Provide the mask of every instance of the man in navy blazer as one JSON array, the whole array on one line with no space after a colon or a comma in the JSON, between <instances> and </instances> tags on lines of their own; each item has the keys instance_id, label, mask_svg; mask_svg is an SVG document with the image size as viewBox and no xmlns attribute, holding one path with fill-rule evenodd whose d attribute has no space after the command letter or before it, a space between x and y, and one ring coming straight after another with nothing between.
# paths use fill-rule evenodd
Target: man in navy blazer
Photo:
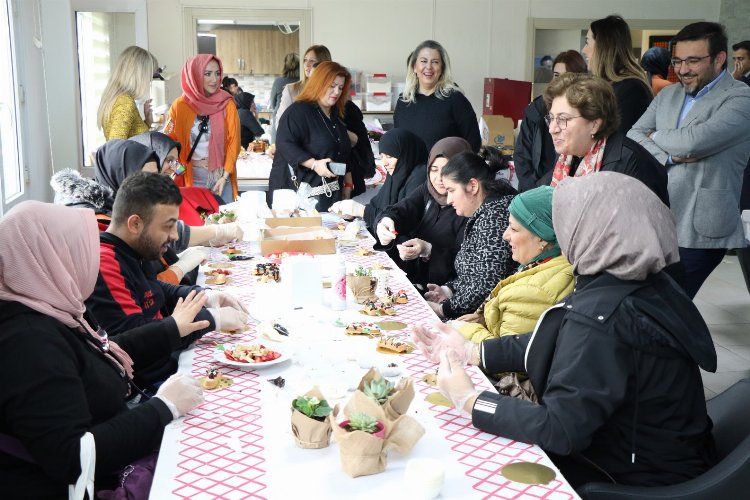
<instances>
[{"instance_id":1,"label":"man in navy blazer","mask_svg":"<svg viewBox=\"0 0 750 500\"><path fill-rule=\"evenodd\" d=\"M668 184L670 204L676 221L680 254L685 273L685 291L691 298L695 296L705 280L720 262L728 248L745 247L745 239L738 206L744 170L750 156L750 134L746 131L750 119L750 87L734 79L727 69L728 49L727 36L721 23L699 22L684 27L673 39L674 49L672 63L682 85L668 86L660 92L628 134L668 167Z\"/></svg>"}]
</instances>

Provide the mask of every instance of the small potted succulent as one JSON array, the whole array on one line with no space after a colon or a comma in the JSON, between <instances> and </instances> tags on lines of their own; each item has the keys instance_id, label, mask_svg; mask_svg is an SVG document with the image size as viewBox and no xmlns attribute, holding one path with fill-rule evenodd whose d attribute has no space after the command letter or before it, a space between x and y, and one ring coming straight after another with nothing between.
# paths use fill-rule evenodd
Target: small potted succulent
<instances>
[{"instance_id":1,"label":"small potted succulent","mask_svg":"<svg viewBox=\"0 0 750 500\"><path fill-rule=\"evenodd\" d=\"M382 377L381 377L370 380L365 380L363 386L365 395L378 402L381 406L385 404L389 397L394 392L395 384Z\"/></svg>"},{"instance_id":2,"label":"small potted succulent","mask_svg":"<svg viewBox=\"0 0 750 500\"><path fill-rule=\"evenodd\" d=\"M406 414L415 394L411 378L406 377L401 379L395 384L384 378L377 369L371 368L364 376L360 382L358 388L364 395L377 402L382 408L385 414L387 421L394 421L400 416Z\"/></svg>"},{"instance_id":3,"label":"small potted succulent","mask_svg":"<svg viewBox=\"0 0 750 500\"><path fill-rule=\"evenodd\" d=\"M377 282L372 276L370 269L360 266L355 269L354 273L347 275L346 280L347 284L351 290L355 299L358 304L364 304L369 301L376 300L375 290Z\"/></svg>"},{"instance_id":4,"label":"small potted succulent","mask_svg":"<svg viewBox=\"0 0 750 500\"><path fill-rule=\"evenodd\" d=\"M385 434L385 427L383 423L379 422L376 418L364 413L353 413L350 418L341 422L339 426L349 432L362 431L384 440Z\"/></svg>"},{"instance_id":5,"label":"small potted succulent","mask_svg":"<svg viewBox=\"0 0 750 500\"><path fill-rule=\"evenodd\" d=\"M291 421L292 429L297 445L303 448L315 449L324 448L329 445L332 429L328 416L334 411L316 387L306 394L295 398L292 402L292 416Z\"/></svg>"}]
</instances>

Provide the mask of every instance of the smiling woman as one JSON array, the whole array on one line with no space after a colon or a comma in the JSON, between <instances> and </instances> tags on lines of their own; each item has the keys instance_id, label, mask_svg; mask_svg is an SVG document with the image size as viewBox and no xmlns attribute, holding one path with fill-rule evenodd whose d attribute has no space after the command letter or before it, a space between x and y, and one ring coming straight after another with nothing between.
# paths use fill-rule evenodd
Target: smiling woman
<instances>
[{"instance_id":1,"label":"smiling woman","mask_svg":"<svg viewBox=\"0 0 750 500\"><path fill-rule=\"evenodd\" d=\"M476 115L462 91L453 80L450 61L446 50L437 41L427 40L418 45L409 57L405 89L398 102L394 114L394 127L404 128L414 133L424 141L428 151L438 141L446 137L461 137L467 140L474 151L478 151L481 144L481 140Z\"/></svg>"}]
</instances>

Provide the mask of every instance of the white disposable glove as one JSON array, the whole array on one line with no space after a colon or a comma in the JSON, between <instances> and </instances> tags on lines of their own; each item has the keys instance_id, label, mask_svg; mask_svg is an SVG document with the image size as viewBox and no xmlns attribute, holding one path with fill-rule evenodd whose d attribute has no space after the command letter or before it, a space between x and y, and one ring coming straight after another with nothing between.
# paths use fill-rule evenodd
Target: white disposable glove
<instances>
[{"instance_id":1,"label":"white disposable glove","mask_svg":"<svg viewBox=\"0 0 750 500\"><path fill-rule=\"evenodd\" d=\"M208 310L212 315L216 324L216 330L223 331L240 330L244 328L248 321L249 316L246 312L230 307L220 307L218 308L209 308Z\"/></svg>"},{"instance_id":2,"label":"white disposable glove","mask_svg":"<svg viewBox=\"0 0 750 500\"><path fill-rule=\"evenodd\" d=\"M477 365L480 363L479 354L479 345L472 342L466 339L458 332L449 326L443 323L434 323L434 328L437 332L428 329L421 326L414 326L413 331L412 338L427 359L436 363L440 361L441 354L450 353L460 362Z\"/></svg>"},{"instance_id":3,"label":"white disposable glove","mask_svg":"<svg viewBox=\"0 0 750 500\"><path fill-rule=\"evenodd\" d=\"M449 353L442 353L440 357L440 364L438 372L438 388L443 395L450 399L454 406L462 415L471 417L471 409L467 409L467 402L473 398L475 399L478 394L471 379L463 368L462 363Z\"/></svg>"},{"instance_id":4,"label":"white disposable glove","mask_svg":"<svg viewBox=\"0 0 750 500\"><path fill-rule=\"evenodd\" d=\"M396 237L398 233L395 228L395 223L391 218L387 217L383 217L378 224L376 229L376 233L381 244L382 245L387 245L391 243Z\"/></svg>"},{"instance_id":5,"label":"white disposable glove","mask_svg":"<svg viewBox=\"0 0 750 500\"><path fill-rule=\"evenodd\" d=\"M441 303L446 300L453 296L453 292L449 287L445 286L439 286L435 284L428 284L427 287L428 291L424 294L424 298L428 301L437 303Z\"/></svg>"},{"instance_id":6,"label":"white disposable glove","mask_svg":"<svg viewBox=\"0 0 750 500\"><path fill-rule=\"evenodd\" d=\"M244 235L241 227L236 223L218 224L214 225L216 232L214 237L209 240L208 244L213 247L221 246L234 241L242 241Z\"/></svg>"},{"instance_id":7,"label":"white disposable glove","mask_svg":"<svg viewBox=\"0 0 750 500\"><path fill-rule=\"evenodd\" d=\"M179 260L172 266L179 268L183 273L183 275L188 273L197 267L208 258L209 254L205 247L196 246L189 248L180 254L179 255Z\"/></svg>"},{"instance_id":8,"label":"white disposable glove","mask_svg":"<svg viewBox=\"0 0 750 500\"><path fill-rule=\"evenodd\" d=\"M188 375L181 373L177 373L168 378L160 387L155 397L161 399L170 409L175 419L183 416L195 408L204 401L203 395L203 391L197 379Z\"/></svg>"},{"instance_id":9,"label":"white disposable glove","mask_svg":"<svg viewBox=\"0 0 750 500\"><path fill-rule=\"evenodd\" d=\"M205 292L208 297L206 304L206 307L211 308L228 307L236 309L247 314L248 311L241 301L231 294L215 290L206 290Z\"/></svg>"},{"instance_id":10,"label":"white disposable glove","mask_svg":"<svg viewBox=\"0 0 750 500\"><path fill-rule=\"evenodd\" d=\"M431 256L432 244L418 238L414 238L404 242L404 243L397 246L401 260L407 261L415 259L419 257L427 260Z\"/></svg>"},{"instance_id":11,"label":"white disposable glove","mask_svg":"<svg viewBox=\"0 0 750 500\"><path fill-rule=\"evenodd\" d=\"M347 199L335 203L329 208L329 212L335 213L340 215L352 217L363 217L364 215L365 206L351 199Z\"/></svg>"}]
</instances>

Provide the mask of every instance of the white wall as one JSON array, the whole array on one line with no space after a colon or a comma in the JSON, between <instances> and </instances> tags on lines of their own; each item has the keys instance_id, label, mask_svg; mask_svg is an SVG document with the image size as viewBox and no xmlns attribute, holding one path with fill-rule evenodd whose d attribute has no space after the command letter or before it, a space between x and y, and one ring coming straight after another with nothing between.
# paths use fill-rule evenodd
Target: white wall
<instances>
[{"instance_id":1,"label":"white wall","mask_svg":"<svg viewBox=\"0 0 750 500\"><path fill-rule=\"evenodd\" d=\"M431 37L441 42L450 54L455 76L477 111L481 111L482 80L487 76L523 80L531 77L534 18L591 20L617 12L631 22L641 19L673 20L677 19L718 20L722 0L495 0L277 0L273 2L265 0L146 0L147 9L148 47L175 77L168 83L168 99L179 96L179 73L184 61L183 32L183 14L186 7L246 9L310 9L312 14L312 42L328 45L337 61L367 72L389 72L399 81L405 76L405 57L422 40ZM76 99L76 81L47 66L46 90L40 85L44 79L40 52L30 42L34 32L33 7L36 2L21 1L17 29L21 41L19 58L28 89L23 121L26 128L25 151L32 174L30 193L35 198L50 200L47 184L51 170L50 156L56 158L55 169L76 165L78 146L69 140L71 131L77 128ZM42 7L45 61L75 68L75 44L67 23L72 22L71 3L84 0L38 0ZM47 137L47 111L51 117L51 139ZM45 95L50 95L50 106Z\"/></svg>"},{"instance_id":2,"label":"white wall","mask_svg":"<svg viewBox=\"0 0 750 500\"><path fill-rule=\"evenodd\" d=\"M534 50L536 56L550 55L553 59L561 52L569 50L574 50L579 51L581 48L581 30L576 29L572 30L556 30L540 29L536 31L536 38Z\"/></svg>"}]
</instances>

